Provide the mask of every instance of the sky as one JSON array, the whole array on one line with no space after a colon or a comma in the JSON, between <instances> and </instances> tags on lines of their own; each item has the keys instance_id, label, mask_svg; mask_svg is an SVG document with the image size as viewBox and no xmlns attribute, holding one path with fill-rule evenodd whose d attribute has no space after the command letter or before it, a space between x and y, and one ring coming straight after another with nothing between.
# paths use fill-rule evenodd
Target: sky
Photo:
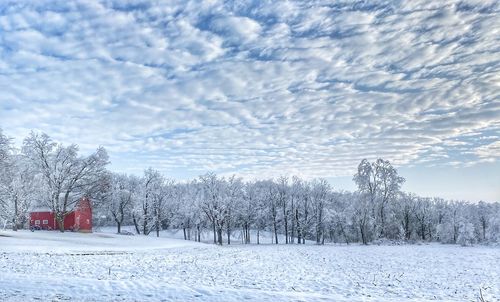
<instances>
[{"instance_id":1,"label":"sky","mask_svg":"<svg viewBox=\"0 0 500 302\"><path fill-rule=\"evenodd\" d=\"M487 0L342 1L126 1L122 0L92 1L4 1L0 2L0 128L20 146L24 137L32 130L44 132L63 144L77 143L84 154L103 146L108 150L113 171L138 174L150 166L175 179L189 179L209 171L225 175L236 174L250 180L294 174L307 179L319 177L327 178L335 189L354 190L352 177L360 160L382 158L390 161L406 179L403 189L420 195L469 200L500 201L500 2Z\"/></svg>"}]
</instances>

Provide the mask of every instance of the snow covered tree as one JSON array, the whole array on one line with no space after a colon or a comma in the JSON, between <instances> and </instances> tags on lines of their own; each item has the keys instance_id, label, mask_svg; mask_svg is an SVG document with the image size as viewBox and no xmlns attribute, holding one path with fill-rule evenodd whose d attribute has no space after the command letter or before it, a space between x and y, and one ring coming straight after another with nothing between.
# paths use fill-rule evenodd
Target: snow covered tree
<instances>
[{"instance_id":1,"label":"snow covered tree","mask_svg":"<svg viewBox=\"0 0 500 302\"><path fill-rule=\"evenodd\" d=\"M431 203L431 199L421 197L417 199L417 203L415 212L415 216L417 225L417 233L420 237L421 240L425 240L430 239L431 231L429 227L431 219L432 213Z\"/></svg>"},{"instance_id":2,"label":"snow covered tree","mask_svg":"<svg viewBox=\"0 0 500 302\"><path fill-rule=\"evenodd\" d=\"M186 184L176 184L173 192L175 201L177 208L175 219L176 225L183 230L183 235L185 240L191 240L192 227L195 227L195 241L201 241L201 234L202 230L205 226L200 203L199 191L200 187L196 181Z\"/></svg>"},{"instance_id":3,"label":"snow covered tree","mask_svg":"<svg viewBox=\"0 0 500 302\"><path fill-rule=\"evenodd\" d=\"M356 200L355 194L350 192L334 192L332 198L332 203L330 211L329 218L331 221L331 228L334 229L329 231L335 233L329 237L335 236L337 237L336 241L344 242L348 244L352 241L355 236L353 236L356 227L353 223L352 219L354 216L353 211Z\"/></svg>"},{"instance_id":4,"label":"snow covered tree","mask_svg":"<svg viewBox=\"0 0 500 302\"><path fill-rule=\"evenodd\" d=\"M289 194L288 177L282 176L277 179L276 186L276 191L277 195L276 196L278 200L278 204L282 210L282 217L284 230L285 240L285 244L288 244L289 238L288 222L289 218Z\"/></svg>"},{"instance_id":5,"label":"snow covered tree","mask_svg":"<svg viewBox=\"0 0 500 302\"><path fill-rule=\"evenodd\" d=\"M140 183L138 178L134 176L130 176L123 174L113 174L111 178L111 183L110 190L106 204L108 210L117 226L117 233L121 233L121 227L132 208L134 199Z\"/></svg>"},{"instance_id":6,"label":"snow covered tree","mask_svg":"<svg viewBox=\"0 0 500 302\"><path fill-rule=\"evenodd\" d=\"M312 182L311 199L312 212L314 219L314 227L316 244L324 244L324 232L325 212L326 204L329 202L328 197L329 199L330 186L326 180L322 179L319 179Z\"/></svg>"},{"instance_id":7,"label":"snow covered tree","mask_svg":"<svg viewBox=\"0 0 500 302\"><path fill-rule=\"evenodd\" d=\"M31 133L24 141L20 154L0 129L0 219L5 223L12 222L14 230L27 223L28 214L33 201L49 206L55 214L60 230L64 231L63 220L82 197L92 198L96 216L107 218L106 223L115 224L119 234L124 223L133 223L137 233L147 235L155 229L157 235L171 226L182 229L185 239L190 241L194 230L194 239L200 242L203 229L212 228L214 243L222 245L224 231L227 236L227 243L231 244L231 234L239 227L242 231L242 243L250 243L252 230L257 230L256 242L260 244L260 231L272 231L272 242L278 244L280 234L285 237L284 244L297 242L302 245L308 240L314 240L318 244L323 244L326 238L333 242L351 242L356 241L366 244L377 238L434 241L467 245L477 242L500 242L500 204L480 202L476 204L421 197L400 191L404 180L388 161L379 159L372 163L365 159L359 165L353 179L359 189L355 192L335 192L325 179L303 180L297 177L290 178L282 176L274 180L243 181L235 176L224 178L212 173L207 173L188 183L177 183L153 168L146 169L142 177L112 173L105 170L109 159L103 147L88 156L80 156L76 145L63 146L44 134Z\"/></svg>"},{"instance_id":8,"label":"snow covered tree","mask_svg":"<svg viewBox=\"0 0 500 302\"><path fill-rule=\"evenodd\" d=\"M353 220L359 232L361 242L366 246L370 240L372 236L371 232L373 221L372 214L371 216L373 205L371 199L368 194L358 194L355 203L353 213Z\"/></svg>"},{"instance_id":9,"label":"snow covered tree","mask_svg":"<svg viewBox=\"0 0 500 302\"><path fill-rule=\"evenodd\" d=\"M401 234L403 239L407 241L410 240L413 232L414 220L414 216L416 205L416 201L417 197L412 194L401 194L395 207L396 216L400 224L401 230L402 230Z\"/></svg>"},{"instance_id":10,"label":"snow covered tree","mask_svg":"<svg viewBox=\"0 0 500 302\"><path fill-rule=\"evenodd\" d=\"M278 231L279 233L279 212L280 202L279 195L276 184L270 180L262 183L264 190L264 194L265 204L267 205L268 213L272 227L274 235L274 243L279 245Z\"/></svg>"},{"instance_id":11,"label":"snow covered tree","mask_svg":"<svg viewBox=\"0 0 500 302\"><path fill-rule=\"evenodd\" d=\"M462 220L459 227L457 239L457 242L463 246L473 245L475 236L474 233L474 226L472 223L465 221L467 220Z\"/></svg>"},{"instance_id":12,"label":"snow covered tree","mask_svg":"<svg viewBox=\"0 0 500 302\"><path fill-rule=\"evenodd\" d=\"M486 241L487 239L487 231L490 225L489 222L492 210L492 206L482 201L480 201L475 208L475 212L474 214L477 227L476 227L479 233L479 241Z\"/></svg>"},{"instance_id":13,"label":"snow covered tree","mask_svg":"<svg viewBox=\"0 0 500 302\"><path fill-rule=\"evenodd\" d=\"M140 181L140 185L137 191L137 197L134 204L132 217L137 233L145 235L149 235L151 231L156 230L158 237L161 222L163 215L163 209L168 194L170 194L165 187L165 178L160 172L151 168L144 170L144 174Z\"/></svg>"},{"instance_id":14,"label":"snow covered tree","mask_svg":"<svg viewBox=\"0 0 500 302\"><path fill-rule=\"evenodd\" d=\"M82 197L92 197L100 187L104 177L107 175L106 166L108 163L108 156L104 148L98 148L96 152L84 157L78 155L78 147L75 145L65 146L56 143L45 134L39 134L32 132L24 141L22 150L25 157L30 161L33 173L40 175L43 180L45 195L43 199L44 203L50 207L54 213L61 232L64 232L64 218L73 208Z\"/></svg>"},{"instance_id":15,"label":"snow covered tree","mask_svg":"<svg viewBox=\"0 0 500 302\"><path fill-rule=\"evenodd\" d=\"M32 202L38 195L40 186L38 177L30 173L30 168L27 162L20 156L16 156L12 155L8 164L4 166L4 176L0 184L0 205L3 205L4 210L2 211L7 219L13 222L12 223L13 230L17 231L18 227L22 227L27 224L29 211Z\"/></svg>"},{"instance_id":16,"label":"snow covered tree","mask_svg":"<svg viewBox=\"0 0 500 302\"><path fill-rule=\"evenodd\" d=\"M305 244L305 240L310 237L311 233L311 229L313 222L314 216L312 215L311 188L311 183L302 181L300 186L299 193L299 197L297 201L297 207L296 216L298 236L298 243Z\"/></svg>"},{"instance_id":17,"label":"snow covered tree","mask_svg":"<svg viewBox=\"0 0 500 302\"><path fill-rule=\"evenodd\" d=\"M29 163L20 155L14 153L14 149L11 145L10 139L3 135L0 128L0 217L4 222L4 226L7 221L12 222L12 227L14 231L26 224L28 217L28 213L32 200L36 197L37 191L39 187L38 180L30 171Z\"/></svg>"},{"instance_id":18,"label":"snow covered tree","mask_svg":"<svg viewBox=\"0 0 500 302\"><path fill-rule=\"evenodd\" d=\"M174 205L173 201L174 195L174 184L173 180L164 178L163 176L160 176L154 184L152 189L151 194L153 201L153 209L154 217L153 215L154 227L158 238L160 234L160 230L168 228L168 227L172 221L172 217L174 214Z\"/></svg>"},{"instance_id":19,"label":"snow covered tree","mask_svg":"<svg viewBox=\"0 0 500 302\"><path fill-rule=\"evenodd\" d=\"M256 188L253 183L246 182L243 186L242 194L240 203L235 209L235 217L242 230L243 243L247 244L251 242L251 230L254 226L257 215L258 214L256 205L258 204L257 199L258 197Z\"/></svg>"},{"instance_id":20,"label":"snow covered tree","mask_svg":"<svg viewBox=\"0 0 500 302\"><path fill-rule=\"evenodd\" d=\"M486 240L489 242L495 242L499 243L500 241L500 203L496 202L498 203L491 204L490 208L491 208L490 212L491 214L488 220L488 226L489 226L486 230Z\"/></svg>"},{"instance_id":21,"label":"snow covered tree","mask_svg":"<svg viewBox=\"0 0 500 302\"><path fill-rule=\"evenodd\" d=\"M202 200L201 207L212 225L214 233L214 243L221 245L224 243L222 237L223 229L227 221L230 204L225 195L227 192L227 184L224 178L219 179L215 173L208 173L200 177Z\"/></svg>"},{"instance_id":22,"label":"snow covered tree","mask_svg":"<svg viewBox=\"0 0 500 302\"><path fill-rule=\"evenodd\" d=\"M382 159L378 159L372 163L365 159L363 159L358 167L358 172L354 175L353 180L357 185L360 192L366 195L373 207L373 210L377 212L376 218L379 223L379 237L386 237L386 208L388 203L396 198L405 179L399 176L395 168L389 163L391 162Z\"/></svg>"}]
</instances>

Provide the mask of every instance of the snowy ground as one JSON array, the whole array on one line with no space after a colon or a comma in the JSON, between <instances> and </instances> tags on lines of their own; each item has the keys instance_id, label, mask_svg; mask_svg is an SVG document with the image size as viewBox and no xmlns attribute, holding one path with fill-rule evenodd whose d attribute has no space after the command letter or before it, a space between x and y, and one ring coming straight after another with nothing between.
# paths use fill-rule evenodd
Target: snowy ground
<instances>
[{"instance_id":1,"label":"snowy ground","mask_svg":"<svg viewBox=\"0 0 500 302\"><path fill-rule=\"evenodd\" d=\"M101 233L87 234L48 232L0 231L0 301L233 301L237 300L272 301L419 301L431 300L452 301L477 301L480 287L487 301L500 301L500 248L465 247L443 245L383 246L328 246L242 245L221 247L175 239L117 235Z\"/></svg>"}]
</instances>

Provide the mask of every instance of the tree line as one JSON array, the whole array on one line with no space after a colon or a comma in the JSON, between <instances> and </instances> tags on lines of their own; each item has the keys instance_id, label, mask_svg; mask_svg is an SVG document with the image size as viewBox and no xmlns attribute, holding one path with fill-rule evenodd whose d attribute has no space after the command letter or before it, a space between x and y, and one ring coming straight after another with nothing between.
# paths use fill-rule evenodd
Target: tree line
<instances>
[{"instance_id":1,"label":"tree line","mask_svg":"<svg viewBox=\"0 0 500 302\"><path fill-rule=\"evenodd\" d=\"M89 156L80 156L76 145L65 146L55 142L47 135L33 132L25 138L19 151L14 148L12 142L0 129L0 218L5 225L10 224L14 230L27 227L29 223L29 211L37 206L49 207L55 214L60 230L64 231L64 218L84 195L92 199L95 219L102 224L115 225L120 234L124 225L133 225L136 234L160 236L160 232L169 228L182 230L184 239L200 241L204 233L213 233L213 242L218 244L231 243L232 234L241 234L243 243L259 243L262 231L273 233L273 243L304 244L308 239L322 245L326 242L347 243L359 242L364 244L385 240L413 242L420 241L468 244L500 242L500 203L473 203L423 197L401 191L401 187L405 180L387 160L379 159L373 162L361 160L353 179L358 188L354 192L334 190L325 179L304 180L297 177L282 176L276 179L245 181L237 176L223 177L210 172L188 182L179 182L168 178L154 168L149 168L140 176L115 173L106 169L109 161L105 148L99 148Z\"/></svg>"}]
</instances>

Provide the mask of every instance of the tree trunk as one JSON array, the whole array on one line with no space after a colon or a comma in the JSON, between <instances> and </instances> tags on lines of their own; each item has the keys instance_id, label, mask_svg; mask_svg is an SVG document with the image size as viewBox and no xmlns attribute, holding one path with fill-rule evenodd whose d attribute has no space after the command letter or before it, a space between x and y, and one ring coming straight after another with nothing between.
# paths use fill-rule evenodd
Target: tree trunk
<instances>
[{"instance_id":1,"label":"tree trunk","mask_svg":"<svg viewBox=\"0 0 500 302\"><path fill-rule=\"evenodd\" d=\"M302 244L305 244L305 238L307 234L307 230L305 229L307 226L308 225L303 225L301 230L302 234ZM308 212L307 207L308 206L304 205L304 224L308 222Z\"/></svg>"},{"instance_id":2,"label":"tree trunk","mask_svg":"<svg viewBox=\"0 0 500 302\"><path fill-rule=\"evenodd\" d=\"M257 229L257 244L260 244L260 231L261 230Z\"/></svg>"},{"instance_id":3,"label":"tree trunk","mask_svg":"<svg viewBox=\"0 0 500 302\"><path fill-rule=\"evenodd\" d=\"M317 222L316 229L316 244L321 244L322 231L321 228L320 222Z\"/></svg>"},{"instance_id":4,"label":"tree trunk","mask_svg":"<svg viewBox=\"0 0 500 302\"><path fill-rule=\"evenodd\" d=\"M223 245L222 236L222 227L218 227L217 230L217 236L218 240L217 240L218 242L217 243L222 246Z\"/></svg>"},{"instance_id":5,"label":"tree trunk","mask_svg":"<svg viewBox=\"0 0 500 302\"><path fill-rule=\"evenodd\" d=\"M140 234L140 231L138 223L136 218L134 214L133 217L133 221L135 228L137 234Z\"/></svg>"},{"instance_id":6,"label":"tree trunk","mask_svg":"<svg viewBox=\"0 0 500 302\"><path fill-rule=\"evenodd\" d=\"M425 242L426 238L425 229L425 225L422 221L420 228L421 226L421 236L422 240L424 240Z\"/></svg>"},{"instance_id":7,"label":"tree trunk","mask_svg":"<svg viewBox=\"0 0 500 302\"><path fill-rule=\"evenodd\" d=\"M183 226L183 230L184 240L187 240L186 228Z\"/></svg>"},{"instance_id":8,"label":"tree trunk","mask_svg":"<svg viewBox=\"0 0 500 302\"><path fill-rule=\"evenodd\" d=\"M301 230L300 226L299 213L298 209L296 209L295 214L295 219L297 226L297 239L299 245L301 242L302 233Z\"/></svg>"},{"instance_id":9,"label":"tree trunk","mask_svg":"<svg viewBox=\"0 0 500 302\"><path fill-rule=\"evenodd\" d=\"M117 222L117 233L120 234L121 232L121 224L118 220Z\"/></svg>"},{"instance_id":10,"label":"tree trunk","mask_svg":"<svg viewBox=\"0 0 500 302\"><path fill-rule=\"evenodd\" d=\"M483 238L481 239L486 240L486 219L482 219L482 236Z\"/></svg>"},{"instance_id":11,"label":"tree trunk","mask_svg":"<svg viewBox=\"0 0 500 302\"><path fill-rule=\"evenodd\" d=\"M200 227L201 226L197 225L197 230L198 242L201 242L201 236Z\"/></svg>"},{"instance_id":12,"label":"tree trunk","mask_svg":"<svg viewBox=\"0 0 500 302\"><path fill-rule=\"evenodd\" d=\"M322 244L322 237L324 237L323 220L323 207L322 205L318 206L320 207L319 211L316 224L316 243L318 244Z\"/></svg>"},{"instance_id":13,"label":"tree trunk","mask_svg":"<svg viewBox=\"0 0 500 302\"><path fill-rule=\"evenodd\" d=\"M277 224L276 219L274 219L273 224L274 228L275 242L277 245L278 243L278 239L277 228Z\"/></svg>"},{"instance_id":14,"label":"tree trunk","mask_svg":"<svg viewBox=\"0 0 500 302\"><path fill-rule=\"evenodd\" d=\"M56 218L59 228L60 232L64 232L65 231L64 226L64 216L61 218L59 214L56 214L57 218L57 220Z\"/></svg>"},{"instance_id":15,"label":"tree trunk","mask_svg":"<svg viewBox=\"0 0 500 302\"><path fill-rule=\"evenodd\" d=\"M349 245L349 242L346 232L345 232L343 224L341 224L340 227L341 227L341 231L343 234L346 244Z\"/></svg>"},{"instance_id":16,"label":"tree trunk","mask_svg":"<svg viewBox=\"0 0 500 302\"><path fill-rule=\"evenodd\" d=\"M247 226L247 243L250 244L251 242L251 237L250 228L251 227Z\"/></svg>"},{"instance_id":17,"label":"tree trunk","mask_svg":"<svg viewBox=\"0 0 500 302\"><path fill-rule=\"evenodd\" d=\"M18 218L19 214L18 213L18 201L17 197L15 198L14 199L14 211L15 209L13 220L13 231L17 231L18 229L18 223L19 225Z\"/></svg>"},{"instance_id":18,"label":"tree trunk","mask_svg":"<svg viewBox=\"0 0 500 302\"><path fill-rule=\"evenodd\" d=\"M148 216L147 218L148 210L146 206L143 210L143 235L148 235L149 231L148 230Z\"/></svg>"},{"instance_id":19,"label":"tree trunk","mask_svg":"<svg viewBox=\"0 0 500 302\"><path fill-rule=\"evenodd\" d=\"M216 234L216 230L215 219L213 222L213 238L214 244L217 243Z\"/></svg>"},{"instance_id":20,"label":"tree trunk","mask_svg":"<svg viewBox=\"0 0 500 302\"><path fill-rule=\"evenodd\" d=\"M156 234L158 238L160 234L160 222L161 216L159 212L157 214L155 226L156 230Z\"/></svg>"},{"instance_id":21,"label":"tree trunk","mask_svg":"<svg viewBox=\"0 0 500 302\"><path fill-rule=\"evenodd\" d=\"M411 236L410 223L409 216L409 212L405 217L405 238L407 241L410 240Z\"/></svg>"},{"instance_id":22,"label":"tree trunk","mask_svg":"<svg viewBox=\"0 0 500 302\"><path fill-rule=\"evenodd\" d=\"M385 236L385 207L383 202L380 209L381 227L380 234L380 238L384 238Z\"/></svg>"},{"instance_id":23,"label":"tree trunk","mask_svg":"<svg viewBox=\"0 0 500 302\"><path fill-rule=\"evenodd\" d=\"M360 230L362 241L362 243L365 245L367 245L367 242L365 233L365 229L362 223L361 225L360 223L359 228L360 226Z\"/></svg>"},{"instance_id":24,"label":"tree trunk","mask_svg":"<svg viewBox=\"0 0 500 302\"><path fill-rule=\"evenodd\" d=\"M288 216L286 211L286 207L284 206L283 208L284 222L285 241L285 244L288 244Z\"/></svg>"}]
</instances>

